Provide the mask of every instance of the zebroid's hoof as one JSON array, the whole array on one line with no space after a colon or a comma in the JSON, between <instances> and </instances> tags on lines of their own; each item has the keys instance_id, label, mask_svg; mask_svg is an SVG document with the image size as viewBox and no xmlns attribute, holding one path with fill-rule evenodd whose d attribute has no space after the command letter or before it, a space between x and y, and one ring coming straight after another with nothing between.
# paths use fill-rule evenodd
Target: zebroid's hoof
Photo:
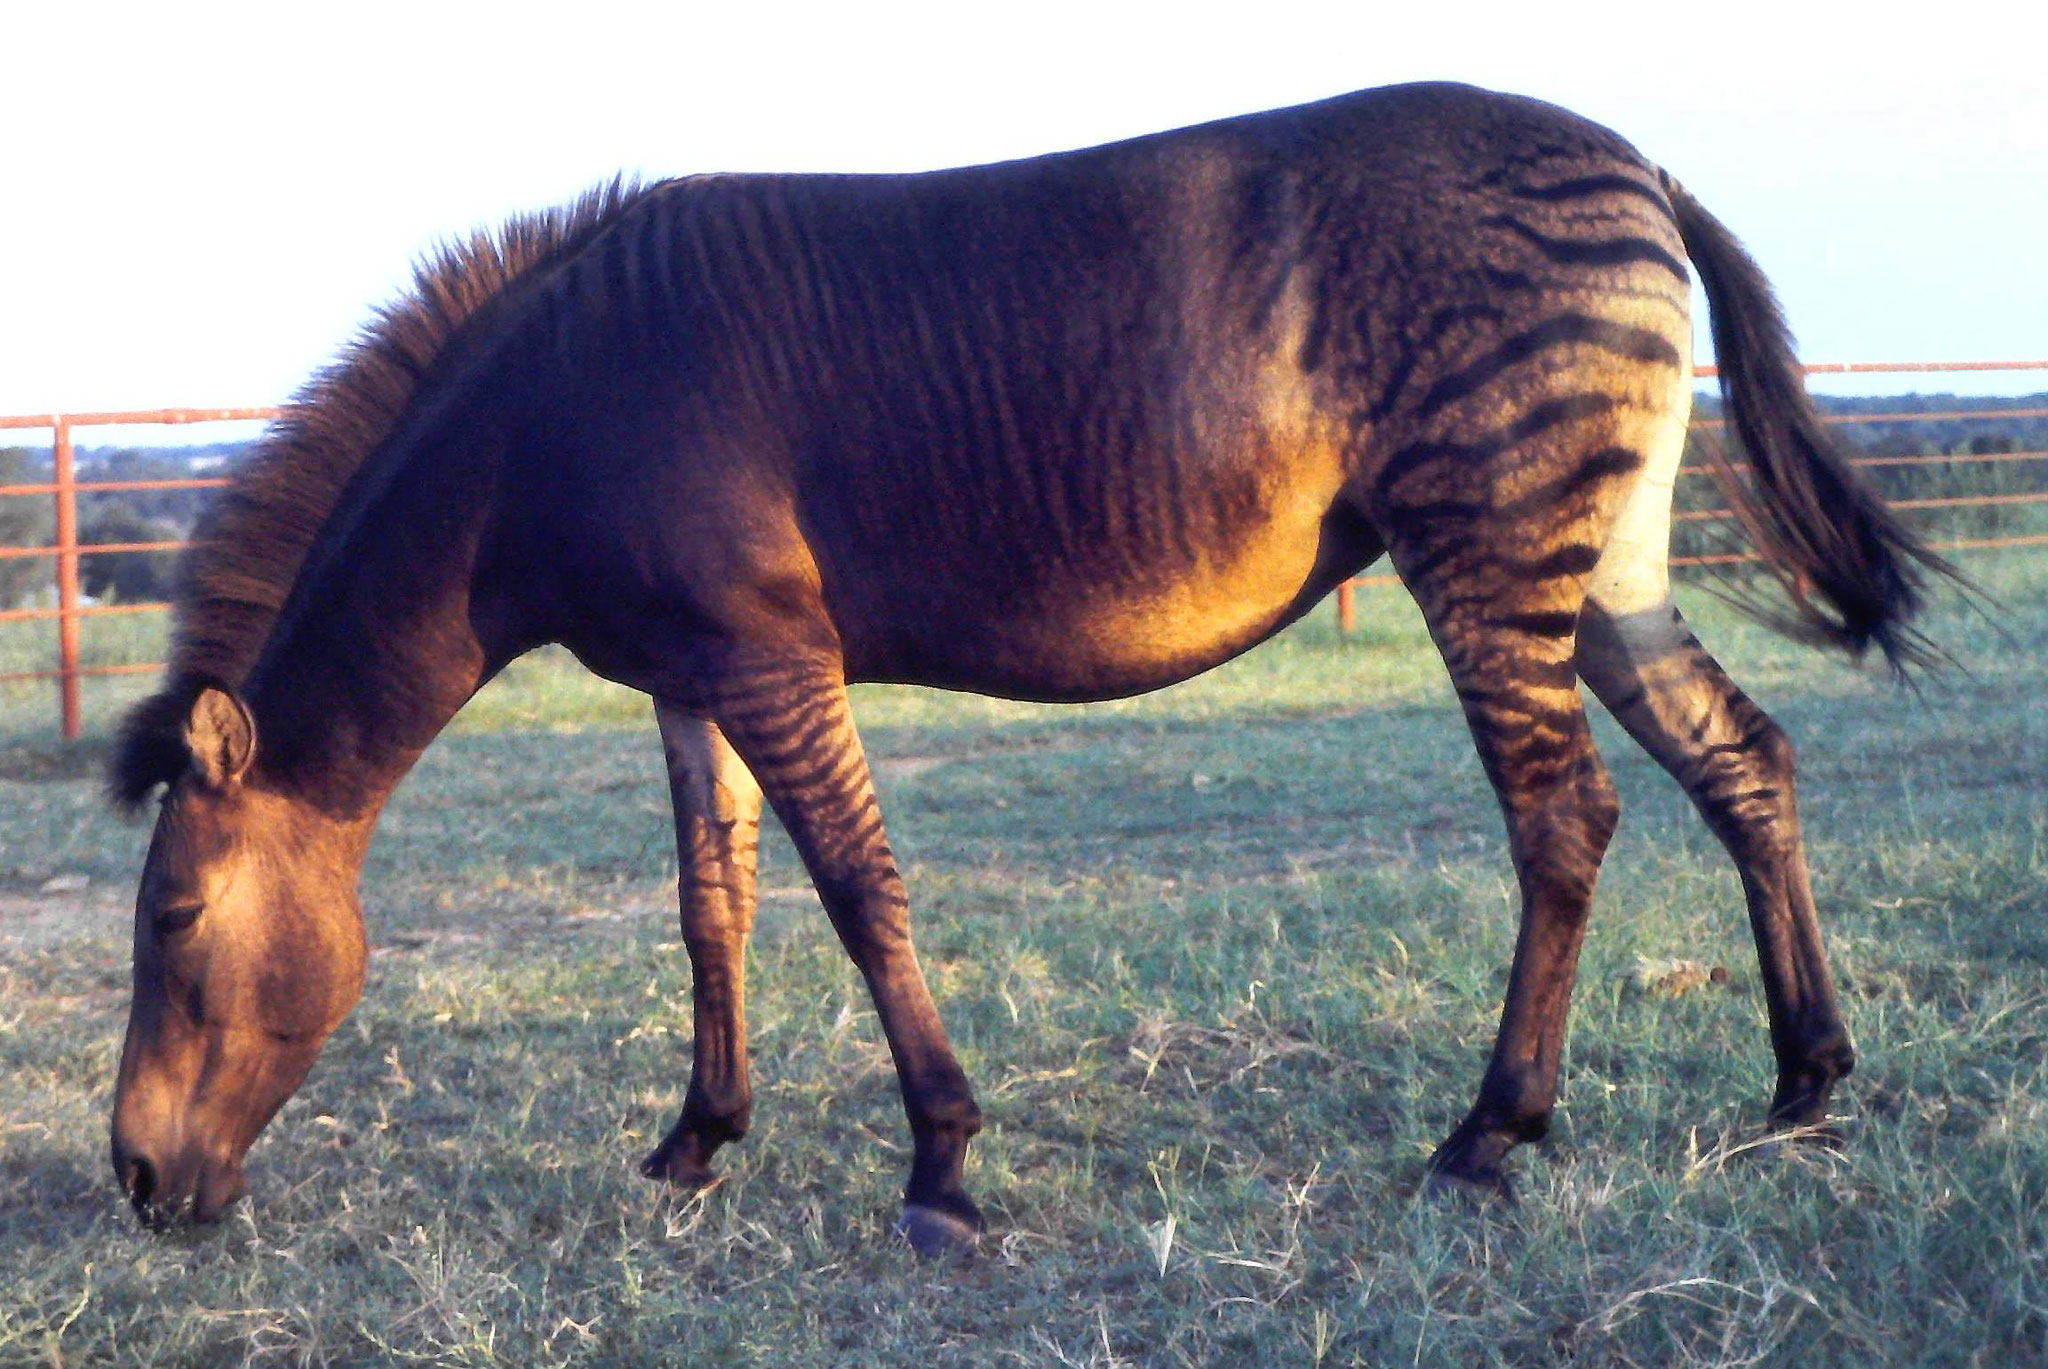
<instances>
[{"instance_id":1,"label":"zebroid's hoof","mask_svg":"<svg viewBox=\"0 0 2048 1369\"><path fill-rule=\"evenodd\" d=\"M919 1204L906 1204L894 1229L920 1257L931 1258L949 1254L970 1252L978 1246L980 1232L971 1223L957 1216Z\"/></svg>"}]
</instances>

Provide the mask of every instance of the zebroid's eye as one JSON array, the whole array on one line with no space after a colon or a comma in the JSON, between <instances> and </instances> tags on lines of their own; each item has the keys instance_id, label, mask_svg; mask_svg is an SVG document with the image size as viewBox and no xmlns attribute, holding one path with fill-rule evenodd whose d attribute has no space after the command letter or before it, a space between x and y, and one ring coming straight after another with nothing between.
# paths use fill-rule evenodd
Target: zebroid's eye
<instances>
[{"instance_id":1,"label":"zebroid's eye","mask_svg":"<svg viewBox=\"0 0 2048 1369\"><path fill-rule=\"evenodd\" d=\"M187 930L193 926L203 911L204 903L193 903L168 907L159 910L154 919L154 926L158 936L171 936Z\"/></svg>"}]
</instances>

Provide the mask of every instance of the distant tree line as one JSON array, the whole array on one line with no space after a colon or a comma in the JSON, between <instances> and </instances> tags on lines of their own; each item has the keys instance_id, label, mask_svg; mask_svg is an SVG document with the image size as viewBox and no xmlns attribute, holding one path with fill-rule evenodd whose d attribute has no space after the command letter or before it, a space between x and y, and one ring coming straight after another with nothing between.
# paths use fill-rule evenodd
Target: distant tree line
<instances>
[{"instance_id":1,"label":"distant tree line","mask_svg":"<svg viewBox=\"0 0 2048 1369\"><path fill-rule=\"evenodd\" d=\"M2048 393L2014 397L1912 395L1871 398L1815 397L1824 413L1846 415L1912 411L1934 417L1849 423L1836 428L1851 451L1860 456L1948 458L1924 464L1864 468L1863 474L1889 500L2024 493L2048 490L2048 460L1973 462L1969 457L2016 452L2048 452L2048 417L1947 418L1941 414L2048 409ZM85 544L187 540L210 490L138 490L79 494L79 540ZM76 463L80 480L154 480L222 473L247 450L249 443L222 443L209 446L156 449L83 449ZM81 557L81 588L95 599L138 602L168 598L174 583L175 553L87 553ZM2048 531L2048 503L1914 511L1913 523L1929 540ZM48 546L53 541L53 503L48 496L0 497L0 546ZM16 606L53 588L55 574L49 558L0 558L0 608ZM0 448L0 485L42 483L52 479L48 448ZM1673 551L1682 555L1741 549L1728 528L1692 520L1677 524ZM1717 508L1723 500L1710 479L1697 475L1680 479L1676 502L1681 511ZM1719 417L1719 396L1703 390L1696 401L1696 417ZM1694 450L1688 462L1704 468L1703 454Z\"/></svg>"},{"instance_id":2,"label":"distant tree line","mask_svg":"<svg viewBox=\"0 0 2048 1369\"><path fill-rule=\"evenodd\" d=\"M1824 414L1840 416L1909 412L1936 416L1903 420L1880 419L1830 425L1854 458L1923 458L1912 464L1865 466L1858 472L1889 501L2048 493L2048 459L1985 461L1971 458L2048 451L2048 416L2007 416L2008 411L2048 411L2048 393L2014 397L1912 395L1865 398L1815 396L1816 404ZM1909 510L1906 521L1931 542L2048 532L2048 502ZM1709 522L1679 522L1674 537L1675 554L1705 554L1744 550L1732 529ZM1676 504L1682 511L1715 508L1724 501L1711 480L1696 475L1679 481ZM1696 417L1720 417L1720 396L1702 392L1695 405ZM1690 439L1689 464L1702 469L1707 465L1698 432ZM1939 415L1994 413L1997 417L1971 418Z\"/></svg>"},{"instance_id":3,"label":"distant tree line","mask_svg":"<svg viewBox=\"0 0 2048 1369\"><path fill-rule=\"evenodd\" d=\"M89 545L187 540L211 490L125 490L80 493L77 497L79 543ZM232 459L239 448L220 446L200 449L85 449L78 454L75 471L80 482L184 479L218 472L218 458ZM145 602L166 599L172 591L176 553L170 552L84 553L80 559L81 590L96 600L116 602ZM0 546L48 547L54 543L54 501L49 495L0 496ZM50 557L0 558L0 608L11 608L54 592L55 571ZM0 485L48 483L53 477L51 453L47 448L0 448Z\"/></svg>"}]
</instances>

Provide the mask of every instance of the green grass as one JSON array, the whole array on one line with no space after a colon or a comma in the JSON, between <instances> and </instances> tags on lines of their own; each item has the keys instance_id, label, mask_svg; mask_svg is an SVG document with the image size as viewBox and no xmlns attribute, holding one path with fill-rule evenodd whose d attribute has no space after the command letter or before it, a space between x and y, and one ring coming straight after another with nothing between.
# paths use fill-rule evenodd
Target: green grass
<instances>
[{"instance_id":1,"label":"green grass","mask_svg":"<svg viewBox=\"0 0 2048 1369\"><path fill-rule=\"evenodd\" d=\"M918 1264L888 1234L909 1154L892 1074L870 1007L783 843L764 848L763 909L751 972L757 1124L714 1191L686 1200L652 1189L632 1169L681 1105L689 1024L687 963L675 941L666 799L646 705L547 654L520 663L470 707L393 802L364 881L375 954L366 999L251 1157L253 1198L212 1234L160 1239L136 1229L105 1172L105 1119L126 998L125 912L146 833L99 810L90 773L117 687L82 749L61 751L8 701L0 794L0 1363L1632 1365L2004 1365L2048 1362L2048 754L2048 568L2006 552L1970 563L1992 582L2004 635L1959 612L1933 624L1969 668L1916 695L1690 604L1705 639L1798 740L1814 873L1862 1064L1838 1098L1850 1144L1840 1157L1752 1148L1771 1080L1760 992L1733 872L1679 793L1602 718L1599 735L1626 802L1583 966L1556 1132L1519 1158L1523 1205L1494 1212L1417 1196L1425 1156L1467 1106L1490 1040L1514 928L1500 824L1439 667L1398 591L1365 597L1366 631L1341 640L1326 613L1230 667L1163 695L1093 708L1034 707L899 688L860 690L857 704L911 888L932 987L991 1120L968 1169L993 1231L972 1262ZM1636 988L1638 956L1725 964L1731 984L1670 997ZM62 874L89 876L84 893L39 892Z\"/></svg>"}]
</instances>

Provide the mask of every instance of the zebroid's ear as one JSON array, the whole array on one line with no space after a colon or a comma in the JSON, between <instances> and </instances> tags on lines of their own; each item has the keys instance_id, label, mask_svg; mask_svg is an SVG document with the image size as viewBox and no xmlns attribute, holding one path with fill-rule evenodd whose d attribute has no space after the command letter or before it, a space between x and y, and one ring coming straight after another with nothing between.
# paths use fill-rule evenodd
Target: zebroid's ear
<instances>
[{"instance_id":1,"label":"zebroid's ear","mask_svg":"<svg viewBox=\"0 0 2048 1369\"><path fill-rule=\"evenodd\" d=\"M209 788L224 791L238 784L251 765L255 754L256 738L254 722L245 705L233 693L207 685L194 698L186 719L184 734L194 770Z\"/></svg>"}]
</instances>

